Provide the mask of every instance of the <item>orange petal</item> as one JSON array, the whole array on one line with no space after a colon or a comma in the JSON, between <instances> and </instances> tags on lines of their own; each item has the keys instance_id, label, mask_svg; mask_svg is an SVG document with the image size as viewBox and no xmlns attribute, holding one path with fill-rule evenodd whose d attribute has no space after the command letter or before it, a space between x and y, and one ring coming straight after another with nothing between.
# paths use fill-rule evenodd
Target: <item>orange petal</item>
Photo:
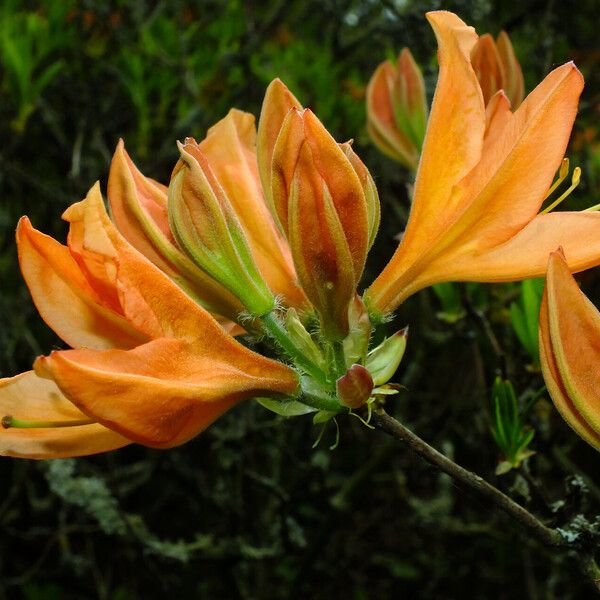
<instances>
[{"instance_id":1,"label":"orange petal","mask_svg":"<svg viewBox=\"0 0 600 600\"><path fill-rule=\"evenodd\" d=\"M392 311L404 293L404 289L414 277L420 261L465 207L459 199L452 196L452 189L480 160L486 123L484 102L476 76L470 64L470 53L477 40L476 32L452 13L441 11L427 14L438 39L440 70L418 171L410 217L401 243L391 260L367 292L368 303L375 311Z\"/></svg>"},{"instance_id":2,"label":"orange petal","mask_svg":"<svg viewBox=\"0 0 600 600\"><path fill-rule=\"evenodd\" d=\"M583 87L583 80L580 73L573 64L569 63L558 68L547 76L544 80L528 97L497 136L494 144L487 143L481 161L457 187L454 194L468 208L456 223L448 237L456 240L452 244L472 246L481 249L493 247L508 240L527 224L538 212L545 195L564 156L577 110L578 100Z\"/></svg>"},{"instance_id":3,"label":"orange petal","mask_svg":"<svg viewBox=\"0 0 600 600\"><path fill-rule=\"evenodd\" d=\"M437 281L475 281L496 282L509 281L544 276L548 254L559 246L563 247L568 258L569 267L572 272L578 272L600 264L600 214L593 212L565 212L539 214L516 235L505 243L488 251L480 252L474 251L461 254L446 254L426 269L426 276Z\"/></svg>"},{"instance_id":4,"label":"orange petal","mask_svg":"<svg viewBox=\"0 0 600 600\"><path fill-rule=\"evenodd\" d=\"M549 328L549 322L547 298L545 293L541 302L539 326L540 352L540 360L543 376L549 393L558 411L564 419L576 433L594 447L600 450L600 434L594 431L581 415L569 397L566 391L554 357Z\"/></svg>"},{"instance_id":5,"label":"orange petal","mask_svg":"<svg viewBox=\"0 0 600 600\"><path fill-rule=\"evenodd\" d=\"M259 172L266 200L275 215L272 199L271 187L272 169L272 160L275 144L283 122L289 111L293 108L301 110L303 106L279 78L272 80L266 91L260 115L257 140L257 155Z\"/></svg>"},{"instance_id":6,"label":"orange petal","mask_svg":"<svg viewBox=\"0 0 600 600\"><path fill-rule=\"evenodd\" d=\"M381 217L381 210L379 196L374 180L366 166L353 150L351 142L341 143L340 147L350 162L358 177L364 192L366 203L368 228L369 234L368 249L372 247L379 228Z\"/></svg>"},{"instance_id":7,"label":"orange petal","mask_svg":"<svg viewBox=\"0 0 600 600\"><path fill-rule=\"evenodd\" d=\"M90 285L67 248L52 238L34 229L27 218L23 216L17 229L17 237L20 267L37 309L44 320L67 344L73 347L88 347L99 349L134 347L149 339L134 327L118 312L103 304L103 300Z\"/></svg>"},{"instance_id":8,"label":"orange petal","mask_svg":"<svg viewBox=\"0 0 600 600\"><path fill-rule=\"evenodd\" d=\"M167 195L164 187L143 175L136 167L125 150L123 142L120 141L111 164L108 186L108 194L112 218L122 235L138 250L172 279L192 297L214 312L223 313L234 320L242 309L236 299L225 289L194 264L176 245L169 226L167 211Z\"/></svg>"},{"instance_id":9,"label":"orange petal","mask_svg":"<svg viewBox=\"0 0 600 600\"><path fill-rule=\"evenodd\" d=\"M258 355L239 344L216 327L212 330L197 331L198 337L193 343L170 339L156 340L130 351L103 351L73 350L53 353L36 361L36 372L52 377L69 400L103 424L137 442L156 447L169 447L183 443L198 434L237 402L250 397L274 394L295 394L298 382L296 373L282 364Z\"/></svg>"},{"instance_id":10,"label":"orange petal","mask_svg":"<svg viewBox=\"0 0 600 600\"><path fill-rule=\"evenodd\" d=\"M496 45L500 59L500 62L503 73L503 87L511 103L513 110L518 108L523 100L525 93L525 85L522 70L514 52L513 46L507 33L503 31L497 36Z\"/></svg>"},{"instance_id":11,"label":"orange petal","mask_svg":"<svg viewBox=\"0 0 600 600\"><path fill-rule=\"evenodd\" d=\"M36 459L62 458L87 455L112 450L130 444L129 440L97 423L86 425L63 427L33 428L0 428L0 455ZM0 417L9 415L15 418L33 421L71 421L84 419L87 417L64 397L54 382L38 377L32 370L10 378L0 379Z\"/></svg>"},{"instance_id":12,"label":"orange petal","mask_svg":"<svg viewBox=\"0 0 600 600\"><path fill-rule=\"evenodd\" d=\"M500 64L500 57L493 37L489 34L484 34L479 39L471 52L471 62L480 84L484 99L486 106L496 92L503 88L503 75Z\"/></svg>"},{"instance_id":13,"label":"orange petal","mask_svg":"<svg viewBox=\"0 0 600 600\"><path fill-rule=\"evenodd\" d=\"M297 161L294 177L291 186L288 210L289 240L300 280L307 295L321 316L323 329L334 337L344 337L348 331L348 306L354 295L357 281L352 266L352 255L332 197L332 193L321 177L315 165L315 158L307 142L301 148Z\"/></svg>"},{"instance_id":14,"label":"orange petal","mask_svg":"<svg viewBox=\"0 0 600 600\"><path fill-rule=\"evenodd\" d=\"M297 283L290 251L285 240L281 234L265 201L259 179L256 152L256 132L253 115L232 108L225 118L209 129L207 137L199 144L199 148L207 158L211 168L227 196L243 228L257 265L272 291L283 296L287 305L301 307L306 305L306 298Z\"/></svg>"},{"instance_id":15,"label":"orange petal","mask_svg":"<svg viewBox=\"0 0 600 600\"><path fill-rule=\"evenodd\" d=\"M568 266L560 252L554 252L549 261L546 290L548 331L551 348L551 355L555 362L556 371L563 385L564 392L581 418L596 434L594 446L599 449L600 425L600 313L579 289L571 274Z\"/></svg>"},{"instance_id":16,"label":"orange petal","mask_svg":"<svg viewBox=\"0 0 600 600\"><path fill-rule=\"evenodd\" d=\"M167 192L139 171L126 151L123 140L120 139L111 163L108 184L108 197L112 220L123 235L131 244L155 264L168 273L172 269L152 243L153 237L161 235L161 242L175 243L170 231L167 210ZM152 228L154 235L148 235L147 230Z\"/></svg>"},{"instance_id":17,"label":"orange petal","mask_svg":"<svg viewBox=\"0 0 600 600\"><path fill-rule=\"evenodd\" d=\"M456 198L451 196L452 188L480 161L486 122L484 103L476 76L470 64L470 53L478 38L473 28L469 27L454 14L442 11L427 14L438 40L440 70L415 186L414 198L411 213L402 244L410 247L413 255L417 254L444 230L447 223L451 222L454 211L462 209L462 205L455 205Z\"/></svg>"},{"instance_id":18,"label":"orange petal","mask_svg":"<svg viewBox=\"0 0 600 600\"><path fill-rule=\"evenodd\" d=\"M303 116L306 139L307 143L310 148L316 170L320 173L331 194L332 200L350 249L357 284L360 279L364 268L369 242L369 221L366 201L360 179L350 161L344 152L312 111L306 109Z\"/></svg>"}]
</instances>

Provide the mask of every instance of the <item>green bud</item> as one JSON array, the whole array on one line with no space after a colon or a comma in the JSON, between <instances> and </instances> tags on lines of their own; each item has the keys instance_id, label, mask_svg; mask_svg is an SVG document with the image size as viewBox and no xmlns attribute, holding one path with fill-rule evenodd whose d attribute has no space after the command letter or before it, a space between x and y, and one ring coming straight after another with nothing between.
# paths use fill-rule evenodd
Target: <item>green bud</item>
<instances>
[{"instance_id":1,"label":"green bud","mask_svg":"<svg viewBox=\"0 0 600 600\"><path fill-rule=\"evenodd\" d=\"M186 145L180 145L181 159L174 171L168 194L168 211L171 228L179 245L195 264L235 295L253 316L262 316L271 311L275 305L273 295L264 281L255 263L243 229L223 189L211 168L207 159L193 140L186 140Z\"/></svg>"}]
</instances>

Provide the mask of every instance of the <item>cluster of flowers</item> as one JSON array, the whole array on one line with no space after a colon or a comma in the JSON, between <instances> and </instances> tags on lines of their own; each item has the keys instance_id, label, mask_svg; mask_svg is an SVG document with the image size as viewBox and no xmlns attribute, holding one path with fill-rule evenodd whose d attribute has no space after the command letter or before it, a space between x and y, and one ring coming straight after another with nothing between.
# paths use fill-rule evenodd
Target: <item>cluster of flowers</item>
<instances>
[{"instance_id":1,"label":"cluster of flowers","mask_svg":"<svg viewBox=\"0 0 600 600\"><path fill-rule=\"evenodd\" d=\"M473 29L449 12L434 12L427 15L438 39L440 72L433 103L428 117L421 75L407 50L400 55L398 72L387 62L375 74L368 91L369 129L380 148L417 171L410 219L396 253L362 296L356 290L379 225L379 198L371 174L348 143L337 143L313 114L278 79L268 87L257 130L253 116L234 109L199 142L186 138L167 187L142 175L119 143L111 165L108 187L109 217L98 185L62 215L70 227L66 246L34 229L25 216L16 230L21 270L41 317L72 348L37 358L32 371L0 381L0 454L34 458L68 457L106 451L134 443L165 449L188 441L239 401L256 397L285 407L289 414L317 411L321 421L365 407L396 390L389 381L401 360L407 337L403 330L370 349L372 327L419 289L444 281L508 281L544 275L551 255L540 325L543 371L551 394L563 416L583 438L600 449L600 316L578 289L570 273L600 264L600 214L593 211L552 213L541 209L563 160L583 86L582 76L572 63L553 70L524 101L522 76L507 36L479 38ZM265 357L249 347L267 349Z\"/></svg>"}]
</instances>

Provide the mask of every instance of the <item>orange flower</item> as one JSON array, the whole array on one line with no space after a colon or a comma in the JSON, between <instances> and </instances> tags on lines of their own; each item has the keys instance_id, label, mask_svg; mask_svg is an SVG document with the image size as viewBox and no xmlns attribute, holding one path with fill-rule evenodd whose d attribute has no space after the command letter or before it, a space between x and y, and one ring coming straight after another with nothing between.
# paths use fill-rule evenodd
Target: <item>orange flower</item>
<instances>
[{"instance_id":1,"label":"orange flower","mask_svg":"<svg viewBox=\"0 0 600 600\"><path fill-rule=\"evenodd\" d=\"M367 89L367 125L370 136L380 150L391 158L399 162L411 170L416 170L427 123L427 106L423 76L409 49L405 47L401 52L395 65L390 61L385 61L379 65L370 80Z\"/></svg>"},{"instance_id":2,"label":"orange flower","mask_svg":"<svg viewBox=\"0 0 600 600\"><path fill-rule=\"evenodd\" d=\"M296 395L299 379L291 368L250 351L224 332L217 322L166 276L128 244L109 221L97 184L83 201L71 206L63 216L71 224L67 247L33 229L26 217L21 220L17 233L21 269L38 310L48 325L74 349L54 352L36 360L33 372L0 381L0 409L5 429L0 431L0 454L38 458L73 456L105 451L133 442L155 447L172 447L192 438L239 401L257 395Z\"/></svg>"},{"instance_id":3,"label":"orange flower","mask_svg":"<svg viewBox=\"0 0 600 600\"><path fill-rule=\"evenodd\" d=\"M579 289L561 250L551 253L548 264L547 279L540 312L540 359L544 378L549 392L558 410L574 431L595 448L600 449L600 313Z\"/></svg>"},{"instance_id":4,"label":"orange flower","mask_svg":"<svg viewBox=\"0 0 600 600\"><path fill-rule=\"evenodd\" d=\"M372 310L378 313L388 313L416 291L438 282L449 281L500 282L541 276L545 271L546 256L557 246L564 245L571 270L578 271L600 263L600 215L594 212L539 213L555 173L562 161L576 113L583 82L581 75L572 62L557 68L531 93L514 113L510 111L508 100L502 92L496 94L486 109L481 88L470 61L471 53L478 39L475 31L450 12L436 12L427 14L439 42L440 73L416 179L414 197L407 227L396 253L365 295ZM577 169L574 174L574 186L580 173Z\"/></svg>"},{"instance_id":5,"label":"orange flower","mask_svg":"<svg viewBox=\"0 0 600 600\"><path fill-rule=\"evenodd\" d=\"M259 161L254 148L256 134L252 117L234 110L211 130L200 145L189 137L180 147L181 158L174 169L168 189L138 172L120 142L110 170L109 195L116 228L107 216L98 185L62 216L71 224L67 247L40 233L23 217L17 232L21 269L42 318L73 348L36 359L33 372L0 381L0 454L41 458L82 455L111 449L133 442L164 449L190 440L238 401L259 395L264 406L288 415L320 410L318 422L370 402L381 390L401 358L404 344L386 343L368 353L371 327L367 310L355 291L379 223L379 201L372 177L348 143L338 145L311 111L298 110L297 102L280 81L269 87L261 117ZM250 341L263 344L292 367L255 353L225 333L235 325L222 318L222 327L201 305L246 327ZM314 320L309 299L320 318L320 333L306 328Z\"/></svg>"}]
</instances>

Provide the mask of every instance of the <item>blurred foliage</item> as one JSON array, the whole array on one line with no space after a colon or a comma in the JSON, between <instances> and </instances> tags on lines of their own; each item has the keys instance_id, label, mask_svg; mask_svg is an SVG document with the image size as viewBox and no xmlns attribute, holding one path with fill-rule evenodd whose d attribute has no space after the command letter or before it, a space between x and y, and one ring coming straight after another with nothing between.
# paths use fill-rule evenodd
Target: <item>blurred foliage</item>
<instances>
[{"instance_id":1,"label":"blurred foliage","mask_svg":"<svg viewBox=\"0 0 600 600\"><path fill-rule=\"evenodd\" d=\"M528 448L536 432L526 424L530 412L539 398L539 394L533 394L520 406L513 387L510 381L504 381L497 376L492 389L492 434L502 454L502 459L495 470L497 475L505 474L514 468L519 468L522 462L534 453Z\"/></svg>"},{"instance_id":2,"label":"blurred foliage","mask_svg":"<svg viewBox=\"0 0 600 600\"><path fill-rule=\"evenodd\" d=\"M137 447L87 459L52 463L0 460L0 598L36 599L239 598L422 598L567 599L591 597L569 559L526 540L512 524L387 439L351 419L340 419L340 444L329 452L331 427L316 450L311 448L318 432L308 416L286 420L248 401L186 446L166 453ZM105 183L111 154L121 136L144 173L165 181L177 156L175 140L190 134L199 137L232 106L258 114L265 85L279 75L307 106L311 106L339 140L350 139L378 182L385 217L364 278L369 282L393 252L408 213L407 174L369 145L364 125L364 88L377 63L408 45L424 68L430 99L436 81L435 41L422 13L442 6L438 0L264 0L143 1L51 0L36 2L0 0L0 375L7 376L29 368L33 357L61 344L37 316L18 271L13 234L18 217L28 213L35 226L64 240L65 226L57 216L99 177ZM533 397L543 384L539 371L525 368L534 360L535 283L490 286L453 284L417 294L400 309L393 326L411 325L408 350L396 379L409 389L388 401L389 409L432 444L504 489L519 501L571 534L595 521L600 500L596 453L571 433L543 394L527 412L513 402ZM588 80L569 156L583 169L582 184L565 205L580 208L600 202L600 79L596 0L581 0L576 8L556 1L494 2L490 0L452 0L443 4L483 32L508 29L523 66L529 91L551 67L574 57ZM501 453L505 458L535 430L528 447L536 454L498 479L494 474ZM498 374L514 386L497 409L489 410L493 383ZM495 447L490 431L499 422L514 429L516 444ZM580 278L593 301L600 300L598 274L592 270Z\"/></svg>"},{"instance_id":3,"label":"blurred foliage","mask_svg":"<svg viewBox=\"0 0 600 600\"><path fill-rule=\"evenodd\" d=\"M531 279L520 282L520 292L519 299L510 305L510 313L512 326L517 336L523 347L529 354L532 362L532 368L539 369L539 336L538 331L540 307L544 288L544 279Z\"/></svg>"}]
</instances>

